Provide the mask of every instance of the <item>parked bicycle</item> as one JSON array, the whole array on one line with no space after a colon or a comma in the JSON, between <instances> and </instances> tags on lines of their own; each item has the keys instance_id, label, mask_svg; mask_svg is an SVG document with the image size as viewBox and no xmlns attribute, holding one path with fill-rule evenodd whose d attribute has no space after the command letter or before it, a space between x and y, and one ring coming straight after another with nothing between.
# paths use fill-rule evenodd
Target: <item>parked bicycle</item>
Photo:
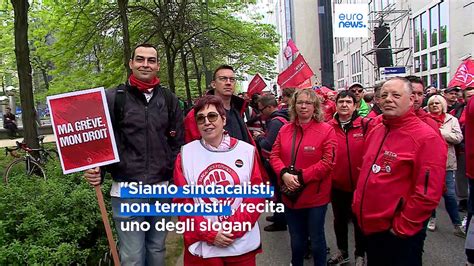
<instances>
[{"instance_id":1,"label":"parked bicycle","mask_svg":"<svg viewBox=\"0 0 474 266\"><path fill-rule=\"evenodd\" d=\"M40 136L39 139L40 144L40 148L36 149L28 147L25 143L16 141L17 148L11 148L5 147L5 153L6 155L10 154L11 156L16 157L6 168L4 175L4 182L7 183L12 177L25 174L32 177L38 177L43 179L47 179L46 178L44 167L48 161L52 161L57 160L59 156L57 151L53 149L46 149L43 144L44 136ZM31 153L38 152L39 157L35 158ZM25 151L24 155L20 155L17 151Z\"/></svg>"}]
</instances>

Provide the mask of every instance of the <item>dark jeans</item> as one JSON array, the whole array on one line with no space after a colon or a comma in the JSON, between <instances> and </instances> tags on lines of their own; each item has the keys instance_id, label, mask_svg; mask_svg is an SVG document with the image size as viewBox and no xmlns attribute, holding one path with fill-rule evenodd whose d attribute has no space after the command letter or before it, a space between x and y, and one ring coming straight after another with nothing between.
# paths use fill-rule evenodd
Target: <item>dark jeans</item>
<instances>
[{"instance_id":1,"label":"dark jeans","mask_svg":"<svg viewBox=\"0 0 474 266\"><path fill-rule=\"evenodd\" d=\"M285 213L289 229L291 244L292 257L291 262L293 266L302 266L304 261L304 255L307 248L307 239L310 238L314 265L326 266L326 244L324 227L325 217L327 209L327 204L322 206L310 208L298 209L291 209L287 207L285 209Z\"/></svg>"},{"instance_id":2,"label":"dark jeans","mask_svg":"<svg viewBox=\"0 0 474 266\"><path fill-rule=\"evenodd\" d=\"M355 217L352 212L352 208L351 208L353 196L353 192L348 192L336 189L332 189L332 207L334 218L334 229L336 237L338 249L348 253L348 225L349 221L353 221L354 228L355 244L355 256L360 256L364 257L367 247L367 243L365 238L362 232L359 227Z\"/></svg>"},{"instance_id":3,"label":"dark jeans","mask_svg":"<svg viewBox=\"0 0 474 266\"><path fill-rule=\"evenodd\" d=\"M400 238L387 231L381 232L366 236L368 245L367 252L367 265L369 266L373 265L380 266L378 265L395 266L413 266L422 265L422 260L423 246L426 235L425 229L423 229L413 236L406 238Z\"/></svg>"},{"instance_id":4,"label":"dark jeans","mask_svg":"<svg viewBox=\"0 0 474 266\"><path fill-rule=\"evenodd\" d=\"M16 124L12 123L5 123L4 126L4 128L8 130L8 133L9 137L15 137L18 129Z\"/></svg>"},{"instance_id":5,"label":"dark jeans","mask_svg":"<svg viewBox=\"0 0 474 266\"><path fill-rule=\"evenodd\" d=\"M468 232L469 228L470 221L474 212L474 179L469 178L468 180L469 184L469 188L468 207L468 214L466 228L466 232ZM474 250L466 249L466 253L468 262L470 263L474 263Z\"/></svg>"},{"instance_id":6,"label":"dark jeans","mask_svg":"<svg viewBox=\"0 0 474 266\"><path fill-rule=\"evenodd\" d=\"M270 179L270 183L274 188L275 199L275 203L282 203L282 195L280 191L280 187L279 187L277 178L278 178L277 174L275 173L267 159L263 159L263 164L266 171ZM286 226L287 224L285 216L286 215L282 212L275 212L273 215L274 219L274 223L277 225Z\"/></svg>"}]
</instances>

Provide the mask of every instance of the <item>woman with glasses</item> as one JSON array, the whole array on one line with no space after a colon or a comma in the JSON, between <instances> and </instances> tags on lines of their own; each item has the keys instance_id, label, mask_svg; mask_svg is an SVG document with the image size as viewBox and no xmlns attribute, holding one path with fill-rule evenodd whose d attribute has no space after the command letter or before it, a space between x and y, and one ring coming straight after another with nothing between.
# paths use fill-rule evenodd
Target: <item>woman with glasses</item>
<instances>
[{"instance_id":1,"label":"woman with glasses","mask_svg":"<svg viewBox=\"0 0 474 266\"><path fill-rule=\"evenodd\" d=\"M320 101L313 90L309 89L297 90L291 99L289 110L291 118L291 122L281 128L271 152L270 162L274 170L280 176L279 181L283 195L283 202L285 206L285 213L291 240L292 257L291 262L293 266L302 266L306 249L308 236L310 238L314 265L326 265L326 243L324 229L324 225L327 206L330 201L331 179L330 174L334 165L335 153L337 146L337 141L334 128L323 122L323 115Z\"/></svg>"},{"instance_id":2,"label":"woman with glasses","mask_svg":"<svg viewBox=\"0 0 474 266\"><path fill-rule=\"evenodd\" d=\"M199 99L194 107L195 119L201 138L184 145L175 163L174 179L177 186L195 185L200 186L216 185L227 186L243 185L249 182L254 185L258 185L262 183L261 173L257 163L257 153L255 147L243 141L230 137L224 130L226 119L223 101L218 96L208 95ZM256 254L261 251L260 233L257 221L261 213L256 212L248 212L244 209L239 207L243 204L262 204L264 200L260 198L227 198L211 197L209 198L177 198L173 202L192 204L212 203L229 204L235 213L229 216L220 215L206 216L181 216L178 220L193 224L194 230L184 231L184 265L256 265ZM214 223L231 225L232 229L215 230L207 226ZM237 227L244 224L252 225L248 230L241 230Z\"/></svg>"}]
</instances>

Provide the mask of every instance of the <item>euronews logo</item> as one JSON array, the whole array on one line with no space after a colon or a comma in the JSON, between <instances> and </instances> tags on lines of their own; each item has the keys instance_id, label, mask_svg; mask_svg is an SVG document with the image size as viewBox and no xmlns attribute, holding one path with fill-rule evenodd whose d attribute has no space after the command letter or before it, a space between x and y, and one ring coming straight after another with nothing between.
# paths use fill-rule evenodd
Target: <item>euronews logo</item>
<instances>
[{"instance_id":1,"label":"euronews logo","mask_svg":"<svg viewBox=\"0 0 474 266\"><path fill-rule=\"evenodd\" d=\"M368 26L363 22L364 16L364 15L360 13L354 13L346 14L342 13L344 14L339 14L339 20L338 27L347 29L348 28L365 28Z\"/></svg>"},{"instance_id":2,"label":"euronews logo","mask_svg":"<svg viewBox=\"0 0 474 266\"><path fill-rule=\"evenodd\" d=\"M334 23L333 27L334 31L334 37L362 37L367 38L369 34L368 25L368 12L369 14L368 4L336 4L335 6Z\"/></svg>"}]
</instances>

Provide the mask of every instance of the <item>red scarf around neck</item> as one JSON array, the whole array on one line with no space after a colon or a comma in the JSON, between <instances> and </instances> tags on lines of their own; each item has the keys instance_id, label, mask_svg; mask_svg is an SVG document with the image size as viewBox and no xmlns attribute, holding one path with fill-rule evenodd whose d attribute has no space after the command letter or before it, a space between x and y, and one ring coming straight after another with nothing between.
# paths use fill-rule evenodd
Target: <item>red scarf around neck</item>
<instances>
[{"instance_id":1,"label":"red scarf around neck","mask_svg":"<svg viewBox=\"0 0 474 266\"><path fill-rule=\"evenodd\" d=\"M444 123L444 122L446 115L445 113L442 113L438 115L436 114L430 113L431 117L437 122L439 127L441 127Z\"/></svg>"},{"instance_id":2,"label":"red scarf around neck","mask_svg":"<svg viewBox=\"0 0 474 266\"><path fill-rule=\"evenodd\" d=\"M131 86L135 87L140 91L144 93L149 93L149 89L153 89L154 87L160 83L160 82L159 78L155 76L151 82L145 82L138 79L132 74L129 79L129 82Z\"/></svg>"}]
</instances>

